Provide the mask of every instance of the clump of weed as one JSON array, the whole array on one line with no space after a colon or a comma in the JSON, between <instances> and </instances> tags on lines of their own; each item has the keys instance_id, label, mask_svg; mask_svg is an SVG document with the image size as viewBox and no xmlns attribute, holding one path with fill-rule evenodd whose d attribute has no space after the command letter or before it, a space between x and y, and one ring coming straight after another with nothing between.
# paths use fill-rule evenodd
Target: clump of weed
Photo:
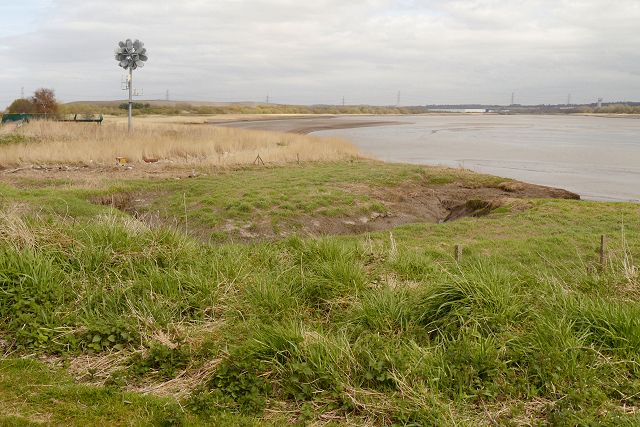
<instances>
[{"instance_id":1,"label":"clump of weed","mask_svg":"<svg viewBox=\"0 0 640 427\"><path fill-rule=\"evenodd\" d=\"M3 248L0 252L0 305L0 317L9 329L14 331L14 336L19 346L26 347L50 346L53 339L56 334L54 328L58 325L51 315L59 307L70 301L70 297L60 285L64 280L64 276L53 258L47 258L29 249L18 251L7 250Z\"/></svg>"},{"instance_id":2,"label":"clump of weed","mask_svg":"<svg viewBox=\"0 0 640 427\"><path fill-rule=\"evenodd\" d=\"M408 280L419 282L431 277L437 276L441 270L434 261L432 256L428 253L423 251L409 250L400 250L396 256L389 258L386 262L390 269Z\"/></svg>"},{"instance_id":3,"label":"clump of weed","mask_svg":"<svg viewBox=\"0 0 640 427\"><path fill-rule=\"evenodd\" d=\"M508 361L504 359L500 352L499 345L492 336L484 337L471 328L463 330L461 335L454 340L446 340L442 350L442 358L441 365L444 369L439 385L443 391L448 391L453 396L473 396L485 400L493 400L497 398L501 391L499 378L504 375Z\"/></svg>"},{"instance_id":4,"label":"clump of weed","mask_svg":"<svg viewBox=\"0 0 640 427\"><path fill-rule=\"evenodd\" d=\"M428 183L431 184L449 184L454 182L458 179L457 178L452 176L435 176L437 177L433 177L429 178Z\"/></svg>"},{"instance_id":5,"label":"clump of weed","mask_svg":"<svg viewBox=\"0 0 640 427\"><path fill-rule=\"evenodd\" d=\"M459 271L441 277L441 281L432 286L427 288L421 296L415 308L418 322L441 335L450 336L455 336L461 328L471 325L477 325L483 330L497 332L507 324L516 320L522 316L525 311L522 298L517 285L518 278L509 271L502 267L493 263L476 261L466 265L458 265Z\"/></svg>"},{"instance_id":6,"label":"clump of weed","mask_svg":"<svg viewBox=\"0 0 640 427\"><path fill-rule=\"evenodd\" d=\"M341 298L355 297L364 289L367 279L360 257L357 246L348 246L338 241L334 238L327 237L322 239L305 241L298 239L290 239L287 243L287 247L293 252L292 257L300 260L300 265L304 273L306 271L304 280L301 284L300 294L305 300L313 305L323 305L333 302Z\"/></svg>"},{"instance_id":7,"label":"clump of weed","mask_svg":"<svg viewBox=\"0 0 640 427\"><path fill-rule=\"evenodd\" d=\"M507 206L501 206L491 211L491 213L500 214L507 213L511 212L511 207Z\"/></svg>"},{"instance_id":8,"label":"clump of weed","mask_svg":"<svg viewBox=\"0 0 640 427\"><path fill-rule=\"evenodd\" d=\"M249 354L243 354L239 349L234 351L219 365L208 381L205 389L198 389L191 397L192 404L201 410L206 411L206 407L212 403L252 414L261 414L266 406L273 387L269 379L269 374L264 363Z\"/></svg>"},{"instance_id":9,"label":"clump of weed","mask_svg":"<svg viewBox=\"0 0 640 427\"><path fill-rule=\"evenodd\" d=\"M372 201L372 202L362 205L356 209L356 214L363 215L370 215L374 213L382 214L383 215L387 213L387 209L385 205L377 201Z\"/></svg>"},{"instance_id":10,"label":"clump of weed","mask_svg":"<svg viewBox=\"0 0 640 427\"><path fill-rule=\"evenodd\" d=\"M319 212L322 214L331 217L336 217L341 216L346 214L346 210L344 208L340 207L332 207L334 208L329 208L323 209Z\"/></svg>"},{"instance_id":11,"label":"clump of weed","mask_svg":"<svg viewBox=\"0 0 640 427\"><path fill-rule=\"evenodd\" d=\"M111 349L119 351L132 346L139 341L139 335L138 331L122 320L111 323L102 323L98 322L90 324L85 328L76 333L65 336L65 341L69 343L69 348L76 350L85 351L89 354L97 353Z\"/></svg>"},{"instance_id":12,"label":"clump of weed","mask_svg":"<svg viewBox=\"0 0 640 427\"><path fill-rule=\"evenodd\" d=\"M469 199L465 204L466 207L473 212L473 216L482 216L488 214L490 211L489 203L488 203L483 200L479 199Z\"/></svg>"},{"instance_id":13,"label":"clump of weed","mask_svg":"<svg viewBox=\"0 0 640 427\"><path fill-rule=\"evenodd\" d=\"M363 293L361 298L354 308L352 316L353 321L372 331L379 333L393 335L408 330L413 322L412 304L414 299L410 290L408 287L391 288L387 286L380 289L377 289Z\"/></svg>"},{"instance_id":14,"label":"clump of weed","mask_svg":"<svg viewBox=\"0 0 640 427\"><path fill-rule=\"evenodd\" d=\"M190 360L190 355L180 342L172 348L166 344L155 341L151 343L147 356L143 356L139 353L135 354L129 361L129 369L132 375L139 377L152 373L162 378L167 379L174 378L177 372L186 368Z\"/></svg>"},{"instance_id":15,"label":"clump of weed","mask_svg":"<svg viewBox=\"0 0 640 427\"><path fill-rule=\"evenodd\" d=\"M34 143L38 141L36 138L31 137L27 137L21 134L17 133L7 133L0 135L0 146L10 145L23 144Z\"/></svg>"}]
</instances>

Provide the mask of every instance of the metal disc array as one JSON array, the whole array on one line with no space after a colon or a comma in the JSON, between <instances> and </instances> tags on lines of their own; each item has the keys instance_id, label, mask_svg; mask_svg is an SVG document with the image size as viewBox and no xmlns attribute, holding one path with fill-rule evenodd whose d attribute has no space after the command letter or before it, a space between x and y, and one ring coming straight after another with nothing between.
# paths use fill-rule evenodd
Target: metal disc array
<instances>
[{"instance_id":1,"label":"metal disc array","mask_svg":"<svg viewBox=\"0 0 640 427\"><path fill-rule=\"evenodd\" d=\"M144 44L138 40L133 41L128 39L124 42L119 42L119 47L115 49L115 59L119 62L119 66L125 69L130 69L134 70L139 67L143 67L144 65L143 61L146 61L148 58L146 54L146 48L143 48Z\"/></svg>"}]
</instances>

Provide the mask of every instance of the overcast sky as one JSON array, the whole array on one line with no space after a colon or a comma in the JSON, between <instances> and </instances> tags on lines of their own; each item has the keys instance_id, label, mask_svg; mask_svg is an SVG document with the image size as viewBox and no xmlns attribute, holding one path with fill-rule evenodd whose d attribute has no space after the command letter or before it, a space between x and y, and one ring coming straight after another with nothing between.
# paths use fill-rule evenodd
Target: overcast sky
<instances>
[{"instance_id":1,"label":"overcast sky","mask_svg":"<svg viewBox=\"0 0 640 427\"><path fill-rule=\"evenodd\" d=\"M169 99L219 102L242 101L271 102L293 104L343 104L351 104L396 105L400 93L400 105L475 103L509 105L513 93L515 104L566 104L570 93L572 103L593 103L601 96L606 101L640 101L640 1L631 0L191 0L2 0L0 7L0 110L21 96L22 87L27 97L40 87L53 88L60 101L123 100L129 95L121 89L121 78L126 74L113 57L119 41L139 38L146 46L149 58L144 67L133 72L133 86L144 91L143 100Z\"/></svg>"}]
</instances>

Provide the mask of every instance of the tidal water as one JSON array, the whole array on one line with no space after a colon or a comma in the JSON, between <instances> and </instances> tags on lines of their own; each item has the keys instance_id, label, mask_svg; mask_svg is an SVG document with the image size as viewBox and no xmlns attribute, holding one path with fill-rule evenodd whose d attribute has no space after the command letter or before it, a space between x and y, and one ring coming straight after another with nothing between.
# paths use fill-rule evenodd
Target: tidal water
<instances>
[{"instance_id":1,"label":"tidal water","mask_svg":"<svg viewBox=\"0 0 640 427\"><path fill-rule=\"evenodd\" d=\"M511 178L530 183L566 189L576 193L586 200L640 202L640 119L631 117L492 115L436 115L430 116L396 116L388 118L393 124L372 127L326 130L311 133L318 136L343 136L353 141L363 152L384 161L459 167L481 173ZM362 120L380 121L384 119L379 116L356 118ZM337 117L331 121L354 121L353 117Z\"/></svg>"}]
</instances>

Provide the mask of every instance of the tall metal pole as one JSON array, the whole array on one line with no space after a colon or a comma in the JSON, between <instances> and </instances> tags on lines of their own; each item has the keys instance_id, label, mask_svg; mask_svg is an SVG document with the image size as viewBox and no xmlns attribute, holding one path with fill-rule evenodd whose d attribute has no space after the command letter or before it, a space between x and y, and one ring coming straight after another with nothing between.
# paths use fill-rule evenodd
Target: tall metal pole
<instances>
[{"instance_id":1,"label":"tall metal pole","mask_svg":"<svg viewBox=\"0 0 640 427\"><path fill-rule=\"evenodd\" d=\"M143 67L143 62L147 60L146 48L143 48L143 43L136 39L133 43L130 38L125 41L127 42L119 42L119 47L115 49L115 59L119 62L119 66L129 70L128 81L129 96L128 115L128 132L131 133L132 123L132 98L133 94L132 79L132 70L139 67Z\"/></svg>"},{"instance_id":2,"label":"tall metal pole","mask_svg":"<svg viewBox=\"0 0 640 427\"><path fill-rule=\"evenodd\" d=\"M132 69L130 66L129 71L129 94L128 115L128 132L131 133L132 121Z\"/></svg>"}]
</instances>

